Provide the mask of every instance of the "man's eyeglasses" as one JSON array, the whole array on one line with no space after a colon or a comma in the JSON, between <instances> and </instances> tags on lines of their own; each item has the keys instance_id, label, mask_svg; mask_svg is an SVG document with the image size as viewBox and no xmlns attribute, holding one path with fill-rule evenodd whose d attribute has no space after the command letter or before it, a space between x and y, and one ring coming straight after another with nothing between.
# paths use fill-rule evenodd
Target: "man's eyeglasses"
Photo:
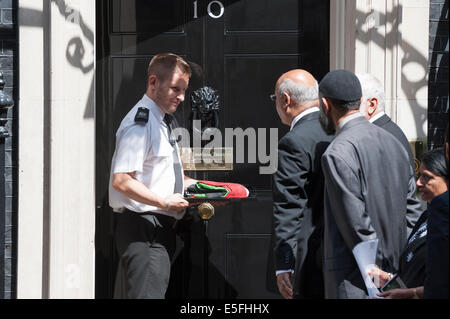
<instances>
[{"instance_id":1,"label":"man's eyeglasses","mask_svg":"<svg viewBox=\"0 0 450 319\"><path fill-rule=\"evenodd\" d=\"M268 97L270 97L271 101L275 102L276 100L276 94L272 94Z\"/></svg>"}]
</instances>

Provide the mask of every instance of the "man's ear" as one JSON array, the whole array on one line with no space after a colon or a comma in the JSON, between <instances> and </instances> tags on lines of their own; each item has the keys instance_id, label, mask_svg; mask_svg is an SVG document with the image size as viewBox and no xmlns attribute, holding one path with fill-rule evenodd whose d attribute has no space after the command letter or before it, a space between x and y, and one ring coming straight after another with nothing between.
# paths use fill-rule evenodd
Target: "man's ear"
<instances>
[{"instance_id":1,"label":"man's ear","mask_svg":"<svg viewBox=\"0 0 450 319\"><path fill-rule=\"evenodd\" d=\"M155 75L150 75L148 78L148 87L150 87L154 88L156 85L158 81L157 76Z\"/></svg>"},{"instance_id":2,"label":"man's ear","mask_svg":"<svg viewBox=\"0 0 450 319\"><path fill-rule=\"evenodd\" d=\"M369 116L369 118L373 116L376 113L378 105L378 99L375 97L373 97L367 100L367 112Z\"/></svg>"},{"instance_id":3,"label":"man's ear","mask_svg":"<svg viewBox=\"0 0 450 319\"><path fill-rule=\"evenodd\" d=\"M324 97L321 98L321 99L323 107L323 111L325 114L329 114L328 113L330 109L330 105L328 99Z\"/></svg>"},{"instance_id":4,"label":"man's ear","mask_svg":"<svg viewBox=\"0 0 450 319\"><path fill-rule=\"evenodd\" d=\"M291 97L285 92L283 92L281 96L283 104L283 108L286 108L290 106L291 104Z\"/></svg>"}]
</instances>

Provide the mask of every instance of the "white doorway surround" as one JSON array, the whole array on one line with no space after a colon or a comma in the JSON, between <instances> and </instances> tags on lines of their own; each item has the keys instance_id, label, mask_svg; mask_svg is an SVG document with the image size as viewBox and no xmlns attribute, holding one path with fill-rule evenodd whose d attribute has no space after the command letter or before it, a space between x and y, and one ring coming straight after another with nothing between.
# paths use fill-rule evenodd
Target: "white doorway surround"
<instances>
[{"instance_id":1,"label":"white doorway surround","mask_svg":"<svg viewBox=\"0 0 450 319\"><path fill-rule=\"evenodd\" d=\"M18 207L17 298L94 298L95 178L95 121L94 117L95 89L95 1L73 0L20 0L18 16L19 32L19 139L18 168L19 172Z\"/></svg>"},{"instance_id":2,"label":"white doorway surround","mask_svg":"<svg viewBox=\"0 0 450 319\"><path fill-rule=\"evenodd\" d=\"M331 7L330 18L330 69L337 69L343 68L356 72L366 72L374 75L385 85L386 99L386 112L402 129L410 141L426 141L427 131L429 39L429 1L425 0L339 0L330 2Z\"/></svg>"}]
</instances>

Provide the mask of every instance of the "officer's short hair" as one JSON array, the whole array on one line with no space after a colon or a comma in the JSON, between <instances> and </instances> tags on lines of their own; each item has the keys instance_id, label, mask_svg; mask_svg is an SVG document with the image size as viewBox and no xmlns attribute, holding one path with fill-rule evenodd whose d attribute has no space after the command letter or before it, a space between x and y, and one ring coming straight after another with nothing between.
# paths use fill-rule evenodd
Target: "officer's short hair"
<instances>
[{"instance_id":1,"label":"officer's short hair","mask_svg":"<svg viewBox=\"0 0 450 319\"><path fill-rule=\"evenodd\" d=\"M153 57L148 66L147 79L152 75L156 75L159 80L164 81L168 79L174 72L179 72L183 74L188 74L190 78L192 73L190 65L182 58L176 54L170 53L163 53L157 55Z\"/></svg>"}]
</instances>

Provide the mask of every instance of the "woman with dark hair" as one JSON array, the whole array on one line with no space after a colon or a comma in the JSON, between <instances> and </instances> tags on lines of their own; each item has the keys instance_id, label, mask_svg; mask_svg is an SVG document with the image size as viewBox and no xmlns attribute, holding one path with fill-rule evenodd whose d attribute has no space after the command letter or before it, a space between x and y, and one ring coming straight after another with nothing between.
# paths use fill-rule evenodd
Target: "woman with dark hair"
<instances>
[{"instance_id":1,"label":"woman with dark hair","mask_svg":"<svg viewBox=\"0 0 450 319\"><path fill-rule=\"evenodd\" d=\"M428 208L428 215L427 219L428 223L427 248L426 279L424 289L424 297L427 299L449 299L449 190L438 196L434 197ZM445 136L445 153L447 168L447 173L449 165L449 128L447 125Z\"/></svg>"},{"instance_id":2,"label":"woman with dark hair","mask_svg":"<svg viewBox=\"0 0 450 319\"><path fill-rule=\"evenodd\" d=\"M426 210L419 218L408 239L407 244L401 256L397 275L406 286L408 288L399 288L385 291L377 295L388 299L400 299L423 298L424 294L424 287L426 272L426 268L427 214ZM443 149L435 149L424 154L419 169L420 176L416 183L422 198L428 204L436 197L448 191L448 173ZM375 282L380 288L394 276L379 269L373 269L368 273L375 278Z\"/></svg>"}]
</instances>

